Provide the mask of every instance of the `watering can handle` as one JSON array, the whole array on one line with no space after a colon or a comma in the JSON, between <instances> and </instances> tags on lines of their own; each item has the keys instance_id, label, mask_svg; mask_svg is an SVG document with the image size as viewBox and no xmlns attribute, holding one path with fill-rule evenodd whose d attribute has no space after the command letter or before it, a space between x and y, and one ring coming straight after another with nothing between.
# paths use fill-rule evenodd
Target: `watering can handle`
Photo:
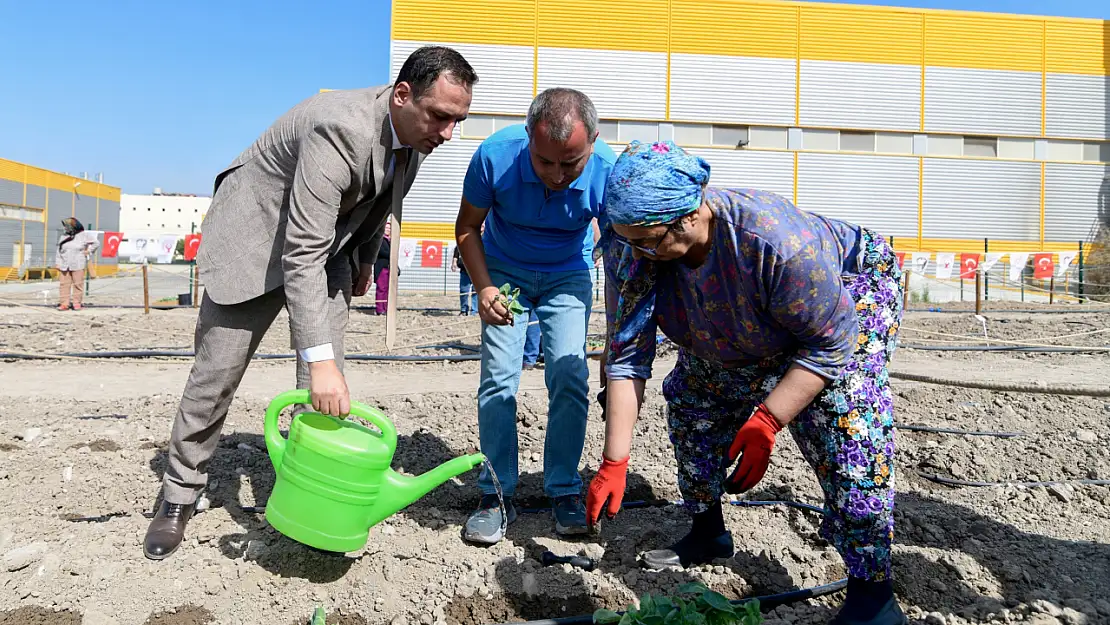
<instances>
[{"instance_id":1,"label":"watering can handle","mask_svg":"<svg viewBox=\"0 0 1110 625\"><path fill-rule=\"evenodd\" d=\"M311 405L311 397L309 389L297 389L284 392L275 397L267 407L264 425L264 435L268 454L275 470L279 470L286 446L286 439L281 436L278 419L283 409L294 404L302 404ZM396 448L397 434L395 426L382 412L359 402L352 401L350 414L365 419L381 430L383 439L391 452Z\"/></svg>"}]
</instances>

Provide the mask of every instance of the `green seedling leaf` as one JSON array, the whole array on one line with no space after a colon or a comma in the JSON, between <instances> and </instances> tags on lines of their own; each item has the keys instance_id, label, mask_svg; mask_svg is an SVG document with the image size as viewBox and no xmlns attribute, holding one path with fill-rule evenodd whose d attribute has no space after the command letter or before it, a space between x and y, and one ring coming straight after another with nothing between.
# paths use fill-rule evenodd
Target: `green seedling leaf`
<instances>
[{"instance_id":1,"label":"green seedling leaf","mask_svg":"<svg viewBox=\"0 0 1110 625\"><path fill-rule=\"evenodd\" d=\"M696 593L703 593L709 589L701 582L688 582L681 585L677 590L678 594Z\"/></svg>"},{"instance_id":2,"label":"green seedling leaf","mask_svg":"<svg viewBox=\"0 0 1110 625\"><path fill-rule=\"evenodd\" d=\"M619 625L631 625L635 622L635 618L631 610L625 612L622 616L619 622Z\"/></svg>"},{"instance_id":3,"label":"green seedling leaf","mask_svg":"<svg viewBox=\"0 0 1110 625\"><path fill-rule=\"evenodd\" d=\"M508 296L511 290L511 285L508 283L504 283L499 289L500 295Z\"/></svg>"},{"instance_id":4,"label":"green seedling leaf","mask_svg":"<svg viewBox=\"0 0 1110 625\"><path fill-rule=\"evenodd\" d=\"M761 625L764 621L761 611L758 599L754 599L743 606L744 608L743 625Z\"/></svg>"},{"instance_id":5,"label":"green seedling leaf","mask_svg":"<svg viewBox=\"0 0 1110 625\"><path fill-rule=\"evenodd\" d=\"M314 611L311 621L311 625L325 625L326 620L325 611L321 606L317 606Z\"/></svg>"},{"instance_id":6,"label":"green seedling leaf","mask_svg":"<svg viewBox=\"0 0 1110 625\"><path fill-rule=\"evenodd\" d=\"M735 610L726 597L712 590L706 590L702 596L708 605L719 611L731 614L735 614Z\"/></svg>"},{"instance_id":7,"label":"green seedling leaf","mask_svg":"<svg viewBox=\"0 0 1110 625\"><path fill-rule=\"evenodd\" d=\"M593 623L603 624L618 623L621 619L621 615L612 610L602 608L595 611L593 615Z\"/></svg>"}]
</instances>

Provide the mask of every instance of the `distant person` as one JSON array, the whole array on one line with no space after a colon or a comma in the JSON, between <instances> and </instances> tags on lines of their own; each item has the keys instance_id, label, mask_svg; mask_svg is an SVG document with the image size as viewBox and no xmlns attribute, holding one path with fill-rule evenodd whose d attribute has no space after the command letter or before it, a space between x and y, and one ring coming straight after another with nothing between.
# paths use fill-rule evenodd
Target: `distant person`
<instances>
[{"instance_id":1,"label":"distant person","mask_svg":"<svg viewBox=\"0 0 1110 625\"><path fill-rule=\"evenodd\" d=\"M518 481L516 400L529 317L533 311L544 330L545 378L549 395L548 420L544 458L544 491L552 499L555 528L559 534L587 533L578 467L584 443L589 391L585 343L592 302L593 249L597 232L593 225L602 212L605 183L616 157L612 150L599 136L597 111L587 95L572 89L555 88L543 91L532 101L525 124L510 126L491 134L475 151L465 177L456 234L463 260L478 293L478 310L482 321L481 368L478 396L478 417L481 451L488 457L505 492L508 524L517 518L512 501ZM490 545L502 539L501 513L490 472L484 467L477 481L481 494L477 509L465 523L464 539ZM513 315L499 300L499 287L519 288L523 314Z\"/></svg>"},{"instance_id":2,"label":"distant person","mask_svg":"<svg viewBox=\"0 0 1110 625\"><path fill-rule=\"evenodd\" d=\"M382 243L378 252L374 267L375 301L375 315L386 315L388 308L390 265L391 242L391 225L389 221L385 223Z\"/></svg>"},{"instance_id":3,"label":"distant person","mask_svg":"<svg viewBox=\"0 0 1110 625\"><path fill-rule=\"evenodd\" d=\"M538 319L535 309L530 311L524 347L523 360L522 366L524 370L532 370L542 359L542 336Z\"/></svg>"},{"instance_id":4,"label":"distant person","mask_svg":"<svg viewBox=\"0 0 1110 625\"><path fill-rule=\"evenodd\" d=\"M204 238L196 260L205 289L196 326L195 358L173 425L163 486L164 499L148 529L142 547L147 558L164 559L179 547L196 498L207 482L207 471L229 407L254 352L282 308L288 310L292 346L298 354L298 388L308 388L314 410L339 417L349 413L349 392L343 374L343 341L351 296L365 294L388 216L401 220L400 200L410 188L424 158L452 136L455 125L468 115L476 73L459 53L446 47L422 47L407 57L393 84L363 89L322 92L298 104L279 119L216 178L213 198L203 223Z\"/></svg>"},{"instance_id":5,"label":"distant person","mask_svg":"<svg viewBox=\"0 0 1110 625\"><path fill-rule=\"evenodd\" d=\"M478 315L478 301L477 294L473 287L473 283L462 259L459 246L456 244L453 254L453 270L459 272L460 306L460 315L465 316L473 316ZM485 227L483 222L480 232L484 233Z\"/></svg>"},{"instance_id":6,"label":"distant person","mask_svg":"<svg viewBox=\"0 0 1110 625\"><path fill-rule=\"evenodd\" d=\"M73 217L61 219L65 235L60 238L56 255L55 266L60 272L58 311L70 310L72 294L72 310L77 311L82 309L84 289L84 277L89 257L100 247L97 238L86 231L82 223Z\"/></svg>"}]
</instances>

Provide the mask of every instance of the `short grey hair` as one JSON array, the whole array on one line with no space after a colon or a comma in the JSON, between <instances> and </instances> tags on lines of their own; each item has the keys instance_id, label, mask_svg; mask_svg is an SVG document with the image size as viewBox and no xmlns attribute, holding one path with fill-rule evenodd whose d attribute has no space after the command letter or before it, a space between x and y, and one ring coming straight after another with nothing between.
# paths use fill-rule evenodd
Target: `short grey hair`
<instances>
[{"instance_id":1,"label":"short grey hair","mask_svg":"<svg viewBox=\"0 0 1110 625\"><path fill-rule=\"evenodd\" d=\"M584 124L588 137L593 138L599 124L596 108L588 96L580 91L568 88L557 87L547 89L537 95L531 104L527 113L526 128L530 137L539 123L544 123L551 139L560 143L568 140L573 130L575 122L580 121Z\"/></svg>"}]
</instances>

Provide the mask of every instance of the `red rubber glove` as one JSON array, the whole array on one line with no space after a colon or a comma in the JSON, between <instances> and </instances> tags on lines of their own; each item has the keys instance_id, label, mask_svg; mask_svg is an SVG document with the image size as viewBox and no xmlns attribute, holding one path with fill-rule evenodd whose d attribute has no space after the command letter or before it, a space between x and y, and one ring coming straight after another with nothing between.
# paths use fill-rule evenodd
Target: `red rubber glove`
<instances>
[{"instance_id":1,"label":"red rubber glove","mask_svg":"<svg viewBox=\"0 0 1110 625\"><path fill-rule=\"evenodd\" d=\"M763 403L760 403L751 416L739 430L728 450L728 465L732 464L737 457L741 458L736 468L726 481L725 491L733 494L745 492L755 486L764 476L768 466L776 435L783 428Z\"/></svg>"},{"instance_id":2,"label":"red rubber glove","mask_svg":"<svg viewBox=\"0 0 1110 625\"><path fill-rule=\"evenodd\" d=\"M612 518L619 512L626 486L627 468L630 456L616 463L603 457L603 462L596 475L591 481L587 495L586 507L588 524L592 527L596 525L604 503L608 498L608 518Z\"/></svg>"}]
</instances>

